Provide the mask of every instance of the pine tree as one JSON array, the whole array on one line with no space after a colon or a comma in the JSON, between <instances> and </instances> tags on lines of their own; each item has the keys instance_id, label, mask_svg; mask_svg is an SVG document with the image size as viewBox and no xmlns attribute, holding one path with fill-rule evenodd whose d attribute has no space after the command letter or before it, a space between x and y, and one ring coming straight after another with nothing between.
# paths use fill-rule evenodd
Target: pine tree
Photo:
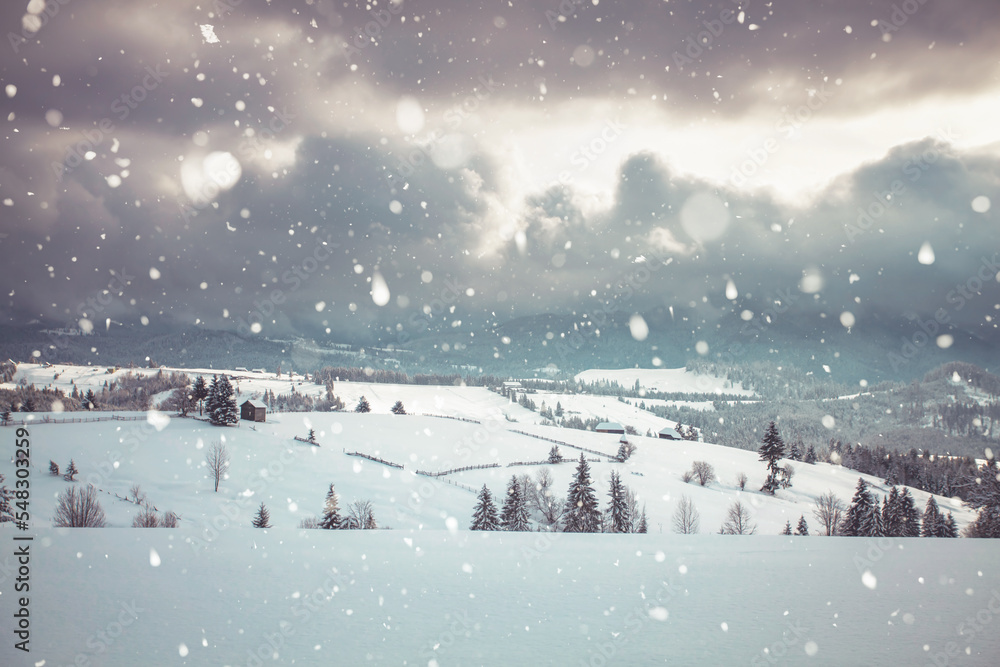
<instances>
[{"instance_id":1,"label":"pine tree","mask_svg":"<svg viewBox=\"0 0 1000 667\"><path fill-rule=\"evenodd\" d=\"M223 374L217 380L213 380L212 389L208 398L209 418L213 425L227 425L239 423L239 416L232 386L227 376Z\"/></svg>"},{"instance_id":2,"label":"pine tree","mask_svg":"<svg viewBox=\"0 0 1000 667\"><path fill-rule=\"evenodd\" d=\"M474 509L473 520L471 526L471 530L485 531L495 531L499 529L497 510L490 491L484 484L477 497L478 501Z\"/></svg>"},{"instance_id":3,"label":"pine tree","mask_svg":"<svg viewBox=\"0 0 1000 667\"><path fill-rule=\"evenodd\" d=\"M780 487L784 476L784 471L779 467L778 462L784 455L784 444L778 432L775 422L771 421L763 438L761 447L759 448L760 460L767 463L768 476L760 490L773 495L776 489Z\"/></svg>"},{"instance_id":4,"label":"pine tree","mask_svg":"<svg viewBox=\"0 0 1000 667\"><path fill-rule=\"evenodd\" d=\"M808 464L812 464L816 463L817 459L817 455L813 445L811 443L807 449L804 457L803 462Z\"/></svg>"},{"instance_id":5,"label":"pine tree","mask_svg":"<svg viewBox=\"0 0 1000 667\"><path fill-rule=\"evenodd\" d=\"M909 493L908 488L904 487L899 495L898 508L902 537L917 537L920 535L921 523L921 518L919 510L917 510L913 497Z\"/></svg>"},{"instance_id":6,"label":"pine tree","mask_svg":"<svg viewBox=\"0 0 1000 667\"><path fill-rule=\"evenodd\" d=\"M621 482L620 477L617 471L612 471L611 476L609 492L610 502L610 532L619 533L626 533L630 532L632 524L632 520L626 498L626 493L625 488Z\"/></svg>"},{"instance_id":7,"label":"pine tree","mask_svg":"<svg viewBox=\"0 0 1000 667\"><path fill-rule=\"evenodd\" d=\"M874 501L863 478L859 478L855 494L844 518L840 534L847 536L870 536L875 529L874 522L875 507Z\"/></svg>"},{"instance_id":8,"label":"pine tree","mask_svg":"<svg viewBox=\"0 0 1000 667\"><path fill-rule=\"evenodd\" d=\"M193 386L191 395L193 400L198 401L199 411L199 415L203 415L203 401L209 396L209 389L205 381L204 377L199 375L196 379Z\"/></svg>"},{"instance_id":9,"label":"pine tree","mask_svg":"<svg viewBox=\"0 0 1000 667\"><path fill-rule=\"evenodd\" d=\"M808 536L809 534L808 526L806 520L804 519L804 515L800 515L800 519L797 526L794 534L801 536Z\"/></svg>"},{"instance_id":10,"label":"pine tree","mask_svg":"<svg viewBox=\"0 0 1000 667\"><path fill-rule=\"evenodd\" d=\"M407 414L405 410L404 406L401 400L397 400L391 409L391 413L399 415L403 415Z\"/></svg>"},{"instance_id":11,"label":"pine tree","mask_svg":"<svg viewBox=\"0 0 1000 667\"><path fill-rule=\"evenodd\" d=\"M354 411L357 413L369 413L371 410L370 405L365 396L361 396L361 397Z\"/></svg>"},{"instance_id":12,"label":"pine tree","mask_svg":"<svg viewBox=\"0 0 1000 667\"><path fill-rule=\"evenodd\" d=\"M865 535L871 537L880 537L885 535L885 526L883 520L882 504L879 502L878 497L873 495L872 507L870 517L870 522L866 523L866 531Z\"/></svg>"},{"instance_id":13,"label":"pine tree","mask_svg":"<svg viewBox=\"0 0 1000 667\"><path fill-rule=\"evenodd\" d=\"M85 395L84 399L84 403L86 408L92 410L97 408L96 396L92 389L88 389Z\"/></svg>"},{"instance_id":14,"label":"pine tree","mask_svg":"<svg viewBox=\"0 0 1000 667\"><path fill-rule=\"evenodd\" d=\"M644 503L643 507L638 525L636 529L636 533L646 534L648 531L648 525L645 505Z\"/></svg>"},{"instance_id":15,"label":"pine tree","mask_svg":"<svg viewBox=\"0 0 1000 667\"><path fill-rule=\"evenodd\" d=\"M802 444L801 440L796 440L791 444L789 452L789 459L797 461L801 460L801 448Z\"/></svg>"},{"instance_id":16,"label":"pine tree","mask_svg":"<svg viewBox=\"0 0 1000 667\"><path fill-rule=\"evenodd\" d=\"M561 402L557 401L557 403L554 414L555 416L560 418L564 415L564 411L561 405Z\"/></svg>"},{"instance_id":17,"label":"pine tree","mask_svg":"<svg viewBox=\"0 0 1000 667\"><path fill-rule=\"evenodd\" d=\"M210 419L218 405L217 397L218 395L218 386L219 380L217 375L213 375L204 404L204 408L207 412Z\"/></svg>"},{"instance_id":18,"label":"pine tree","mask_svg":"<svg viewBox=\"0 0 1000 667\"><path fill-rule=\"evenodd\" d=\"M781 535L786 535L790 536L794 533L792 533L792 528L790 522L790 520L786 520L786 524L784 528L781 533Z\"/></svg>"},{"instance_id":19,"label":"pine tree","mask_svg":"<svg viewBox=\"0 0 1000 667\"><path fill-rule=\"evenodd\" d=\"M522 532L530 530L529 521L526 504L521 492L521 486L516 477L512 475L508 485L505 499L500 518L500 525L502 529L507 531Z\"/></svg>"},{"instance_id":20,"label":"pine tree","mask_svg":"<svg viewBox=\"0 0 1000 667\"><path fill-rule=\"evenodd\" d=\"M253 527L258 528L270 528L271 524L269 522L269 513L263 502L262 502L255 517L252 522Z\"/></svg>"},{"instance_id":21,"label":"pine tree","mask_svg":"<svg viewBox=\"0 0 1000 667\"><path fill-rule=\"evenodd\" d=\"M51 475L55 476L59 476L60 474L58 465L54 461L50 460L49 471Z\"/></svg>"},{"instance_id":22,"label":"pine tree","mask_svg":"<svg viewBox=\"0 0 1000 667\"><path fill-rule=\"evenodd\" d=\"M952 538L958 538L958 529L954 518L951 512L948 512L943 521L942 531L939 537Z\"/></svg>"},{"instance_id":23,"label":"pine tree","mask_svg":"<svg viewBox=\"0 0 1000 667\"><path fill-rule=\"evenodd\" d=\"M620 462L625 462L629 457L631 453L631 450L627 442L621 442L619 446L616 458Z\"/></svg>"},{"instance_id":24,"label":"pine tree","mask_svg":"<svg viewBox=\"0 0 1000 667\"><path fill-rule=\"evenodd\" d=\"M938 537L943 530L943 520L941 516L934 496L932 494L928 499L922 519L920 537Z\"/></svg>"},{"instance_id":25,"label":"pine tree","mask_svg":"<svg viewBox=\"0 0 1000 667\"><path fill-rule=\"evenodd\" d=\"M901 512L901 505L899 493L897 487L893 486L890 491L889 495L884 499L882 510L883 529L886 536L891 537L899 537L903 536L903 518Z\"/></svg>"},{"instance_id":26,"label":"pine tree","mask_svg":"<svg viewBox=\"0 0 1000 667\"><path fill-rule=\"evenodd\" d=\"M342 526L342 520L339 513L339 500L334 488L334 484L331 483L326 497L323 516L320 522L319 527L323 529L340 529Z\"/></svg>"},{"instance_id":27,"label":"pine tree","mask_svg":"<svg viewBox=\"0 0 1000 667\"><path fill-rule=\"evenodd\" d=\"M72 458L67 468L63 478L67 481L75 481L74 476L79 473L78 469L76 468L75 463Z\"/></svg>"},{"instance_id":28,"label":"pine tree","mask_svg":"<svg viewBox=\"0 0 1000 667\"><path fill-rule=\"evenodd\" d=\"M598 532L600 525L600 515L597 498L591 483L589 465L581 452L577 469L568 491L564 516L564 532L584 532L591 533Z\"/></svg>"},{"instance_id":29,"label":"pine tree","mask_svg":"<svg viewBox=\"0 0 1000 667\"><path fill-rule=\"evenodd\" d=\"M549 452L548 459L548 463L556 464L562 462L563 458L561 454L557 445L553 445Z\"/></svg>"}]
</instances>

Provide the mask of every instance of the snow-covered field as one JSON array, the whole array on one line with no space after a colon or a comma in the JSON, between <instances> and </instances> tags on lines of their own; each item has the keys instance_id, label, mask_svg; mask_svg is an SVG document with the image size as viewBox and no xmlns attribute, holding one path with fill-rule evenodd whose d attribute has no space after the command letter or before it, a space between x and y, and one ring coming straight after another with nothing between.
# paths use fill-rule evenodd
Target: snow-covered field
<instances>
[{"instance_id":1,"label":"snow-covered field","mask_svg":"<svg viewBox=\"0 0 1000 667\"><path fill-rule=\"evenodd\" d=\"M229 529L220 533L206 550L192 549L193 530L39 529L33 546L32 655L14 655L8 631L0 647L0 662L5 665L305 665L878 665L995 665L1000 649L997 627L1000 595L995 546L985 540L886 540L884 544L847 538L807 538L644 535L489 534L440 531L318 531Z\"/></svg>"},{"instance_id":2,"label":"snow-covered field","mask_svg":"<svg viewBox=\"0 0 1000 667\"><path fill-rule=\"evenodd\" d=\"M626 388L634 386L637 379L640 387L651 391L697 393L721 393L748 396L754 396L753 392L737 384L730 386L727 380L708 375L689 372L685 368L667 369L590 369L576 375L575 380L582 382L615 382Z\"/></svg>"},{"instance_id":3,"label":"snow-covered field","mask_svg":"<svg viewBox=\"0 0 1000 667\"><path fill-rule=\"evenodd\" d=\"M478 488L485 484L501 496L511 475L550 470L559 496L565 495L575 464L511 467L509 462L545 460L555 438L568 460L580 455L571 445L614 455L619 436L540 426L538 415L482 388L339 383L335 391L350 406L364 393L374 413L270 413L266 422L226 429L161 413L131 413L140 420L28 426L32 451L32 655L15 654L9 636L0 645L0 665L137 664L272 664L271 640L282 664L628 664L926 664L994 664L1000 645L994 626L961 636L959 623L1000 610L998 551L991 541L777 537L785 523L804 515L814 533L813 500L830 489L848 503L860 475L838 466L795 463L794 486L772 497L758 492L765 470L756 453L704 443L632 437L639 450L626 462L591 462L595 489L604 507L611 470L617 470L648 511L650 535L477 534L467 531ZM63 469L72 457L79 469L78 484L94 483L111 527L95 530L50 528L58 494L71 484L47 473L50 458ZM330 483L335 483L342 509L353 500L370 499L381 531L303 531L298 522L319 515ZM122 499L138 483L155 507L181 516L178 530L130 528L137 505ZM737 498L751 508L758 536L717 536L728 506ZM1 529L0 598L5 616L13 607L13 528ZM673 535L671 517L682 495L690 496L701 516L701 536ZM628 422L631 407L607 397L579 396L581 402L563 406ZM204 464L206 449L224 440L233 463L216 494ZM719 479L704 487L680 479L696 459L711 462ZM960 528L974 516L955 499L936 498L943 511L952 511ZM260 502L268 506L274 528L264 531L249 526ZM414 474L482 464L500 465L433 478ZM410 410L454 417L388 414L396 399ZM401 464L403 470L347 454L353 450ZM295 441L314 429L319 447ZM0 470L11 482L14 464L5 456ZM921 510L929 494L910 489ZM738 491L736 476L748 475L747 491ZM886 491L880 480L865 476L880 495ZM255 377L252 384L284 383L289 381ZM13 447L14 428L0 429ZM243 399L252 383L241 379ZM961 653L947 655L952 641Z\"/></svg>"}]
</instances>

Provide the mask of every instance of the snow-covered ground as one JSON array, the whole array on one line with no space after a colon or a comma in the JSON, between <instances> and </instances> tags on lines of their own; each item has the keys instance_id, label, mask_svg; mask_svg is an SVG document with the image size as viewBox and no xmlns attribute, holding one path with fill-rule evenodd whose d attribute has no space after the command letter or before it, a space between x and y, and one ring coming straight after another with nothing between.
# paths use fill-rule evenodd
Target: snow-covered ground
<instances>
[{"instance_id":1,"label":"snow-covered ground","mask_svg":"<svg viewBox=\"0 0 1000 667\"><path fill-rule=\"evenodd\" d=\"M204 549L191 548L194 530L40 529L32 548L32 654L16 655L9 631L0 645L0 663L11 666L84 664L129 667L136 665L647 665L995 665L1000 646L996 628L1000 597L995 545L985 540L864 540L860 539L646 535L489 534L440 531L321 531L225 529Z\"/></svg>"},{"instance_id":2,"label":"snow-covered ground","mask_svg":"<svg viewBox=\"0 0 1000 667\"><path fill-rule=\"evenodd\" d=\"M628 388L633 387L638 379L640 387L651 391L695 393L721 393L748 396L754 396L753 392L744 388L739 384L727 385L731 384L727 380L713 376L689 372L685 368L667 369L636 369L590 369L576 375L575 380L582 382L616 382L623 387Z\"/></svg>"},{"instance_id":3,"label":"snow-covered ground","mask_svg":"<svg viewBox=\"0 0 1000 667\"><path fill-rule=\"evenodd\" d=\"M884 664L915 660L932 665L938 652L954 664L991 664L1000 649L995 631L960 636L957 625L985 609L991 620L990 596L1000 589L995 546L986 541L776 537L784 525L804 516L816 534L813 499L829 490L848 503L860 474L836 465L795 463L794 486L772 497L758 492L765 470L756 453L697 442L631 437L638 451L624 464L606 460L617 451L619 436L541 426L537 415L483 388L341 383L334 390L350 406L364 393L373 413L269 413L266 422L224 429L158 412L130 414L139 420L30 425L31 463L33 650L30 660L12 651L9 639L0 646L0 665L72 664L81 656L95 664L259 664L247 653L263 646L260 665L271 661L268 637L278 646L281 664L593 664ZM575 463L508 467L509 462L546 460L554 438L566 459L580 456L570 444L606 454L590 465L600 504L606 506L609 475L616 469L648 511L650 535L474 534L467 531L478 488L485 484L499 497L511 475L550 470L558 496L565 496ZM99 530L50 528L57 496L71 484L47 473L50 458L63 469L72 457L80 471L78 484L94 483L111 527ZM352 500L369 499L382 532L301 531L299 521L319 515L330 483L335 484L343 510ZM182 517L176 530L130 528L138 507L122 498L138 483L154 506ZM563 408L628 422L638 410L609 397L571 396ZM758 536L717 536L728 506L738 498L751 509ZM11 609L14 529L0 528L0 600ZM231 469L216 493L204 464L206 449L215 441L224 442L232 456ZM682 496L690 496L701 517L701 536L672 534L671 516ZM705 487L680 479L697 459L711 462L719 478ZM936 497L962 528L974 516L955 499ZM249 524L261 501L270 509L272 530L252 529ZM270 381L290 386L285 378L240 379L243 398ZM431 478L414 473L486 464L500 465ZM454 417L388 414L396 399L410 410ZM356 451L403 465L403 470L347 454ZM5 456L0 471L12 481L14 464ZM143 609L128 624L121 605ZM318 448L293 439L315 432ZM865 476L880 496L886 490L880 479ZM921 511L929 494L911 489ZM747 492L737 490L738 473L748 475ZM324 390L307 382L295 391ZM962 652L948 657L948 641Z\"/></svg>"}]
</instances>

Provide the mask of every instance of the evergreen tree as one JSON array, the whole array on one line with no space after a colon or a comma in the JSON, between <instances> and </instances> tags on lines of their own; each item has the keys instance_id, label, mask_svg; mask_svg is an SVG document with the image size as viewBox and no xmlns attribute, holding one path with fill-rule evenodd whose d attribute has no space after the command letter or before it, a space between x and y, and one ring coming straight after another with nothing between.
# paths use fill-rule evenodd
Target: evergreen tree
<instances>
[{"instance_id":1,"label":"evergreen tree","mask_svg":"<svg viewBox=\"0 0 1000 667\"><path fill-rule=\"evenodd\" d=\"M365 396L361 396L357 405L354 411L357 413L369 413L371 410L370 405Z\"/></svg>"},{"instance_id":2,"label":"evergreen tree","mask_svg":"<svg viewBox=\"0 0 1000 667\"><path fill-rule=\"evenodd\" d=\"M391 413L399 415L403 415L407 414L405 410L404 406L401 400L397 400L391 409Z\"/></svg>"},{"instance_id":3,"label":"evergreen tree","mask_svg":"<svg viewBox=\"0 0 1000 667\"><path fill-rule=\"evenodd\" d=\"M875 502L868 489L868 485L863 478L859 478L854 497L845 515L841 529L841 534L848 536L870 536L876 529L874 516L875 512Z\"/></svg>"},{"instance_id":4,"label":"evergreen tree","mask_svg":"<svg viewBox=\"0 0 1000 667\"><path fill-rule=\"evenodd\" d=\"M958 529L954 518L951 512L948 512L943 521L942 531L939 537L952 538L958 538Z\"/></svg>"},{"instance_id":5,"label":"evergreen tree","mask_svg":"<svg viewBox=\"0 0 1000 667\"><path fill-rule=\"evenodd\" d=\"M759 450L760 460L767 463L768 476L760 490L773 495L776 489L780 487L784 476L784 471L779 467L778 462L784 455L784 444L778 432L775 422L771 421L762 440L762 444Z\"/></svg>"},{"instance_id":6,"label":"evergreen tree","mask_svg":"<svg viewBox=\"0 0 1000 667\"><path fill-rule=\"evenodd\" d=\"M620 462L625 462L629 457L631 453L631 450L627 442L621 442L619 446L616 458Z\"/></svg>"},{"instance_id":7,"label":"evergreen tree","mask_svg":"<svg viewBox=\"0 0 1000 667\"><path fill-rule=\"evenodd\" d=\"M272 526L269 522L269 513L263 502L262 502L255 517L252 522L253 527L258 528L269 528Z\"/></svg>"},{"instance_id":8,"label":"evergreen tree","mask_svg":"<svg viewBox=\"0 0 1000 667\"><path fill-rule=\"evenodd\" d=\"M563 458L561 454L557 445L553 445L549 453L548 458L548 462L554 464L562 462Z\"/></svg>"},{"instance_id":9,"label":"evergreen tree","mask_svg":"<svg viewBox=\"0 0 1000 667\"><path fill-rule=\"evenodd\" d=\"M620 475L616 471L612 471L611 476L609 492L610 502L610 532L619 533L626 533L631 532L632 522L626 496L626 490L620 479Z\"/></svg>"},{"instance_id":10,"label":"evergreen tree","mask_svg":"<svg viewBox=\"0 0 1000 667\"><path fill-rule=\"evenodd\" d=\"M904 531L901 502L897 487L893 486L890 491L889 495L884 499L882 510L882 515L884 534L890 537L902 537Z\"/></svg>"},{"instance_id":11,"label":"evergreen tree","mask_svg":"<svg viewBox=\"0 0 1000 667\"><path fill-rule=\"evenodd\" d=\"M873 537L880 537L885 535L885 526L883 520L882 503L879 502L878 497L873 495L872 508L870 518L870 523L866 524L866 536Z\"/></svg>"},{"instance_id":12,"label":"evergreen tree","mask_svg":"<svg viewBox=\"0 0 1000 667\"><path fill-rule=\"evenodd\" d=\"M781 533L781 535L786 535L790 536L793 534L792 529L790 522L790 520L786 520L786 524L784 528Z\"/></svg>"},{"instance_id":13,"label":"evergreen tree","mask_svg":"<svg viewBox=\"0 0 1000 667\"><path fill-rule=\"evenodd\" d=\"M571 482L568 491L564 516L564 532L585 532L589 533L598 532L600 525L600 515L597 498L591 483L589 465L582 452L574 477Z\"/></svg>"},{"instance_id":14,"label":"evergreen tree","mask_svg":"<svg viewBox=\"0 0 1000 667\"><path fill-rule=\"evenodd\" d=\"M340 529L342 526L342 520L339 513L339 500L334 488L334 484L331 483L325 500L324 511L319 527L323 529Z\"/></svg>"},{"instance_id":15,"label":"evergreen tree","mask_svg":"<svg viewBox=\"0 0 1000 667\"><path fill-rule=\"evenodd\" d=\"M474 509L474 513L471 526L471 530L487 531L495 531L499 529L499 523L497 513L497 509L494 503L491 493L485 484L484 484L477 497L478 501Z\"/></svg>"},{"instance_id":16,"label":"evergreen tree","mask_svg":"<svg viewBox=\"0 0 1000 667\"><path fill-rule=\"evenodd\" d=\"M932 494L928 499L922 519L920 537L939 537L943 531L944 525L934 496Z\"/></svg>"},{"instance_id":17,"label":"evergreen tree","mask_svg":"<svg viewBox=\"0 0 1000 667\"><path fill-rule=\"evenodd\" d=\"M811 443L807 449L803 461L805 463L812 464L816 463L817 459L817 455L814 447Z\"/></svg>"},{"instance_id":18,"label":"evergreen tree","mask_svg":"<svg viewBox=\"0 0 1000 667\"><path fill-rule=\"evenodd\" d=\"M49 471L51 475L55 476L59 476L60 474L58 465L54 461L50 460Z\"/></svg>"},{"instance_id":19,"label":"evergreen tree","mask_svg":"<svg viewBox=\"0 0 1000 667\"><path fill-rule=\"evenodd\" d=\"M554 416L560 418L564 415L564 411L559 401L557 401L557 404L555 409Z\"/></svg>"},{"instance_id":20,"label":"evergreen tree","mask_svg":"<svg viewBox=\"0 0 1000 667\"><path fill-rule=\"evenodd\" d=\"M218 386L219 380L217 375L214 375L208 389L208 393L204 402L204 408L207 412L210 419L218 405L217 397L218 395Z\"/></svg>"},{"instance_id":21,"label":"evergreen tree","mask_svg":"<svg viewBox=\"0 0 1000 667\"><path fill-rule=\"evenodd\" d=\"M67 481L76 481L74 478L79 472L75 465L75 463L72 458L67 468L63 478Z\"/></svg>"},{"instance_id":22,"label":"evergreen tree","mask_svg":"<svg viewBox=\"0 0 1000 667\"><path fill-rule=\"evenodd\" d=\"M96 396L92 389L88 389L84 397L84 406L88 409L92 410L97 408Z\"/></svg>"},{"instance_id":23,"label":"evergreen tree","mask_svg":"<svg viewBox=\"0 0 1000 667\"><path fill-rule=\"evenodd\" d=\"M193 386L191 395L193 400L198 401L199 415L202 415L204 406L203 401L209 396L209 389L203 376L199 375L196 379Z\"/></svg>"},{"instance_id":24,"label":"evergreen tree","mask_svg":"<svg viewBox=\"0 0 1000 667\"><path fill-rule=\"evenodd\" d=\"M648 525L645 505L644 503L643 507L638 525L635 532L645 534L648 532Z\"/></svg>"},{"instance_id":25,"label":"evergreen tree","mask_svg":"<svg viewBox=\"0 0 1000 667\"><path fill-rule=\"evenodd\" d=\"M789 454L789 459L797 461L801 460L801 449L802 443L800 439L793 442L790 447Z\"/></svg>"},{"instance_id":26,"label":"evergreen tree","mask_svg":"<svg viewBox=\"0 0 1000 667\"><path fill-rule=\"evenodd\" d=\"M530 530L529 520L525 498L521 494L521 486L513 474L508 484L506 496L501 513L500 520L501 529L508 531L523 532Z\"/></svg>"},{"instance_id":27,"label":"evergreen tree","mask_svg":"<svg viewBox=\"0 0 1000 667\"><path fill-rule=\"evenodd\" d=\"M221 426L239 423L239 416L233 388L227 376L223 374L217 380L213 380L212 389L207 402L209 409L209 420L214 425Z\"/></svg>"},{"instance_id":28,"label":"evergreen tree","mask_svg":"<svg viewBox=\"0 0 1000 667\"><path fill-rule=\"evenodd\" d=\"M806 520L804 519L804 515L800 515L800 519L798 523L794 534L801 536L808 536L809 534L808 526Z\"/></svg>"},{"instance_id":29,"label":"evergreen tree","mask_svg":"<svg viewBox=\"0 0 1000 667\"><path fill-rule=\"evenodd\" d=\"M908 488L904 487L899 496L899 519L901 526L901 537L916 537L920 536L921 520L920 512L917 509L913 498L909 493Z\"/></svg>"}]
</instances>

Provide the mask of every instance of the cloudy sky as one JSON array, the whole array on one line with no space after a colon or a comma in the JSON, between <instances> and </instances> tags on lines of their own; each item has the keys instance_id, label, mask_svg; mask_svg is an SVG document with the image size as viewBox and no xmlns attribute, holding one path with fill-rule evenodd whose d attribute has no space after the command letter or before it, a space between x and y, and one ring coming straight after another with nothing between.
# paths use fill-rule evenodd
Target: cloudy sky
<instances>
[{"instance_id":1,"label":"cloudy sky","mask_svg":"<svg viewBox=\"0 0 1000 667\"><path fill-rule=\"evenodd\" d=\"M84 0L49 4L19 0L0 8L0 93L5 121L0 152L0 313L7 322L45 321L100 326L113 322L239 328L255 323L265 336L330 329L333 337L407 331L428 311L461 330L529 314L587 312L613 301L624 312L669 307L698 311L693 321L708 323L727 313L757 316L781 293L795 289L809 308L862 328L874 315L926 317L943 309L949 321L986 338L996 333L1000 242L1000 10L994 0L818 1L454 2L419 0L366 5L328 0L221 0L148 3ZM638 266L669 263L626 290Z\"/></svg>"}]
</instances>

